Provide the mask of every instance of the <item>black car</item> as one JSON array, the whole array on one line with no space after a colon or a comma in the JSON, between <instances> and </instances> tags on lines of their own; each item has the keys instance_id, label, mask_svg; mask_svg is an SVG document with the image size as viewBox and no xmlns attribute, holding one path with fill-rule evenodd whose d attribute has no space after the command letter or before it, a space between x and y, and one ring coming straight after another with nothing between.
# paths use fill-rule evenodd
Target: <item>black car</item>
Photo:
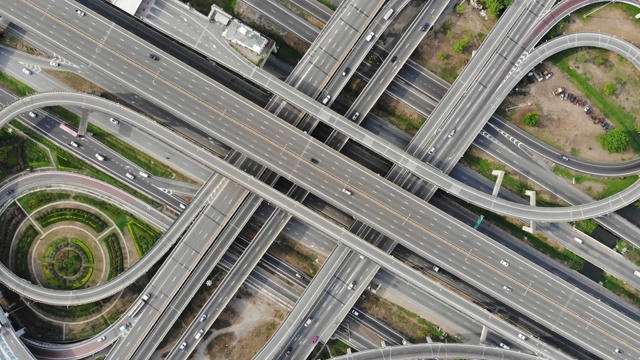
<instances>
[{"instance_id":1,"label":"black car","mask_svg":"<svg viewBox=\"0 0 640 360\"><path fill-rule=\"evenodd\" d=\"M159 57L157 55L153 54L149 54L149 58L155 61L159 61Z\"/></svg>"},{"instance_id":2,"label":"black car","mask_svg":"<svg viewBox=\"0 0 640 360\"><path fill-rule=\"evenodd\" d=\"M314 164L318 164L319 163L318 159L314 158L311 158L311 162Z\"/></svg>"},{"instance_id":3,"label":"black car","mask_svg":"<svg viewBox=\"0 0 640 360\"><path fill-rule=\"evenodd\" d=\"M393 56L390 61L392 62L390 63L394 63L397 59L397 56Z\"/></svg>"},{"instance_id":4,"label":"black car","mask_svg":"<svg viewBox=\"0 0 640 360\"><path fill-rule=\"evenodd\" d=\"M13 189L9 189L6 193L6 195L8 195L12 194L15 190Z\"/></svg>"},{"instance_id":5,"label":"black car","mask_svg":"<svg viewBox=\"0 0 640 360\"><path fill-rule=\"evenodd\" d=\"M291 353L292 349L291 347L287 349L285 353L285 357L288 357Z\"/></svg>"}]
</instances>

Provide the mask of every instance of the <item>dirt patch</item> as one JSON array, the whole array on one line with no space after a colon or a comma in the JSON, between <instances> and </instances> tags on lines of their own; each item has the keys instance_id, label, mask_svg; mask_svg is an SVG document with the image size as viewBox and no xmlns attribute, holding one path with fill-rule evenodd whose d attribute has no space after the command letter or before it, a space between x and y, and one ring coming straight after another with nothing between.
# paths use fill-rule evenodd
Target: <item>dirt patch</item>
<instances>
[{"instance_id":1,"label":"dirt patch","mask_svg":"<svg viewBox=\"0 0 640 360\"><path fill-rule=\"evenodd\" d=\"M430 30L410 58L448 82L452 83L457 77L471 56L472 51L479 47L496 23L494 19L485 20L479 13L479 11L466 4L466 12L462 15L452 11L442 24L438 24L438 28ZM455 44L463 39L468 39L468 44L462 53L457 53L453 50Z\"/></svg>"},{"instance_id":2,"label":"dirt patch","mask_svg":"<svg viewBox=\"0 0 640 360\"><path fill-rule=\"evenodd\" d=\"M16 37L5 32L4 35L4 39L2 43L7 46L18 50L24 52L34 55L43 57L48 58L49 56L45 53L34 47L28 43Z\"/></svg>"},{"instance_id":3,"label":"dirt patch","mask_svg":"<svg viewBox=\"0 0 640 360\"><path fill-rule=\"evenodd\" d=\"M234 324L214 331L199 346L194 357L199 359L207 357L211 359L252 359L265 344L285 318L286 314L283 308L262 294L244 285L234 297L220 317Z\"/></svg>"}]
</instances>

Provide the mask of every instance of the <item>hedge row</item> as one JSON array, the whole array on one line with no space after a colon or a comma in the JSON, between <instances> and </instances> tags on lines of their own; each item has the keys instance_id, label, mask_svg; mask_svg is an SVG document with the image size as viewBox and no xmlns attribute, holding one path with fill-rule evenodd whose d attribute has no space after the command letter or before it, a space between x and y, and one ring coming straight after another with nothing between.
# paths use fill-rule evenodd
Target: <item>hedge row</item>
<instances>
[{"instance_id":1,"label":"hedge row","mask_svg":"<svg viewBox=\"0 0 640 360\"><path fill-rule=\"evenodd\" d=\"M108 280L112 279L124 271L124 266L123 255L121 247L117 235L114 233L112 233L104 238L103 237L103 241L108 250L109 256L109 263L110 261Z\"/></svg>"},{"instance_id":2,"label":"hedge row","mask_svg":"<svg viewBox=\"0 0 640 360\"><path fill-rule=\"evenodd\" d=\"M31 193L27 194L21 197L18 201L25 210L30 213L38 208L50 203L58 201L70 199L71 195L67 193L40 191Z\"/></svg>"},{"instance_id":3,"label":"hedge row","mask_svg":"<svg viewBox=\"0 0 640 360\"><path fill-rule=\"evenodd\" d=\"M105 230L108 224L97 215L81 209L67 208L60 208L56 209L44 210L37 218L37 220L44 228L57 222L66 221L76 221L92 228L95 232L99 233Z\"/></svg>"},{"instance_id":4,"label":"hedge row","mask_svg":"<svg viewBox=\"0 0 640 360\"><path fill-rule=\"evenodd\" d=\"M22 233L18 241L15 258L16 270L16 275L25 279L30 280L29 267L29 251L32 244L34 240L40 236L39 232L31 225L28 225Z\"/></svg>"},{"instance_id":5,"label":"hedge row","mask_svg":"<svg viewBox=\"0 0 640 360\"><path fill-rule=\"evenodd\" d=\"M77 239L71 239L72 243L78 246L86 253L87 257L87 263L91 265L95 264L94 263L94 258L90 249L81 241Z\"/></svg>"},{"instance_id":6,"label":"hedge row","mask_svg":"<svg viewBox=\"0 0 640 360\"><path fill-rule=\"evenodd\" d=\"M103 211L115 221L115 220L120 217L125 213L122 209L115 205L102 200L97 199L90 197L82 195L75 195L74 200L93 206Z\"/></svg>"},{"instance_id":7,"label":"hedge row","mask_svg":"<svg viewBox=\"0 0 640 360\"><path fill-rule=\"evenodd\" d=\"M0 216L0 251L1 261L7 265L11 255L10 252L11 243L15 233L19 226L26 217L26 214L18 207L11 207Z\"/></svg>"}]
</instances>

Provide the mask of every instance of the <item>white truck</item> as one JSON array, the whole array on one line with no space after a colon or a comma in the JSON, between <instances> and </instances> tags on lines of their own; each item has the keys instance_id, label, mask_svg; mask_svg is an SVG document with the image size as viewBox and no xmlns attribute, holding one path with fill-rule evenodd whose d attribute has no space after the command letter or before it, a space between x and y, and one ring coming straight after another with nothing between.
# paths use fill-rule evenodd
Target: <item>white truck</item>
<instances>
[{"instance_id":1,"label":"white truck","mask_svg":"<svg viewBox=\"0 0 640 360\"><path fill-rule=\"evenodd\" d=\"M636 270L635 269L634 274L635 276L640 277L640 271Z\"/></svg>"}]
</instances>

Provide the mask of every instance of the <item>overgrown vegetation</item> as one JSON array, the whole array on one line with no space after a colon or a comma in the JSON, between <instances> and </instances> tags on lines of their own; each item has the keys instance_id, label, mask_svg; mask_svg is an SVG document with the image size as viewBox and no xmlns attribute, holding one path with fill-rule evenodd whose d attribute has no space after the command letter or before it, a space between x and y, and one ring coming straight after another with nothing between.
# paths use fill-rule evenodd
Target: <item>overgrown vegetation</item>
<instances>
[{"instance_id":1,"label":"overgrown vegetation","mask_svg":"<svg viewBox=\"0 0 640 360\"><path fill-rule=\"evenodd\" d=\"M587 234L591 234L597 227L598 225L596 221L591 219L587 219L585 220L581 220L576 222L575 225L576 229L577 229Z\"/></svg>"},{"instance_id":2,"label":"overgrown vegetation","mask_svg":"<svg viewBox=\"0 0 640 360\"><path fill-rule=\"evenodd\" d=\"M621 253L624 257L638 266L640 266L640 250L627 241L623 239L619 239L616 244L616 248L617 252Z\"/></svg>"},{"instance_id":3,"label":"overgrown vegetation","mask_svg":"<svg viewBox=\"0 0 640 360\"><path fill-rule=\"evenodd\" d=\"M11 256L13 256L10 251L12 242L16 231L26 217L27 215L14 203L7 208L0 216L0 259L3 263L7 264Z\"/></svg>"},{"instance_id":4,"label":"overgrown vegetation","mask_svg":"<svg viewBox=\"0 0 640 360\"><path fill-rule=\"evenodd\" d=\"M127 226L132 237L137 251L140 257L144 256L145 253L151 249L158 239L162 236L162 232L145 223L143 223L137 220L132 220L127 223Z\"/></svg>"},{"instance_id":5,"label":"overgrown vegetation","mask_svg":"<svg viewBox=\"0 0 640 360\"><path fill-rule=\"evenodd\" d=\"M605 133L597 137L598 142L602 145L602 147L610 153L619 153L623 152L628 148L629 144L629 137L625 131L620 128L616 128Z\"/></svg>"},{"instance_id":6,"label":"overgrown vegetation","mask_svg":"<svg viewBox=\"0 0 640 360\"><path fill-rule=\"evenodd\" d=\"M528 126L536 126L540 118L538 114L535 112L530 112L526 114L525 114L522 119L523 123Z\"/></svg>"},{"instance_id":7,"label":"overgrown vegetation","mask_svg":"<svg viewBox=\"0 0 640 360\"><path fill-rule=\"evenodd\" d=\"M506 8L507 7L513 3L513 0L483 0L484 3L488 14L493 17L499 17Z\"/></svg>"},{"instance_id":8,"label":"overgrown vegetation","mask_svg":"<svg viewBox=\"0 0 640 360\"><path fill-rule=\"evenodd\" d=\"M31 278L29 271L29 251L34 240L40 236L40 234L32 225L28 225L21 234L18 240L16 250L15 257L16 275L24 279L30 280Z\"/></svg>"},{"instance_id":9,"label":"overgrown vegetation","mask_svg":"<svg viewBox=\"0 0 640 360\"><path fill-rule=\"evenodd\" d=\"M57 192L52 192L45 190L29 193L20 197L18 201L23 208L29 213L30 213L37 209L50 203L70 199L71 195L67 193Z\"/></svg>"},{"instance_id":10,"label":"overgrown vegetation","mask_svg":"<svg viewBox=\"0 0 640 360\"><path fill-rule=\"evenodd\" d=\"M74 221L79 222L91 228L97 233L104 231L107 227L107 223L97 215L82 209L72 208L55 208L53 209L45 210L39 213L37 220L43 227L47 227L57 222L66 221Z\"/></svg>"},{"instance_id":11,"label":"overgrown vegetation","mask_svg":"<svg viewBox=\"0 0 640 360\"><path fill-rule=\"evenodd\" d=\"M604 276L603 286L611 291L615 294L628 301L633 305L640 308L640 291L629 286L622 281L612 276L605 273Z\"/></svg>"}]
</instances>

